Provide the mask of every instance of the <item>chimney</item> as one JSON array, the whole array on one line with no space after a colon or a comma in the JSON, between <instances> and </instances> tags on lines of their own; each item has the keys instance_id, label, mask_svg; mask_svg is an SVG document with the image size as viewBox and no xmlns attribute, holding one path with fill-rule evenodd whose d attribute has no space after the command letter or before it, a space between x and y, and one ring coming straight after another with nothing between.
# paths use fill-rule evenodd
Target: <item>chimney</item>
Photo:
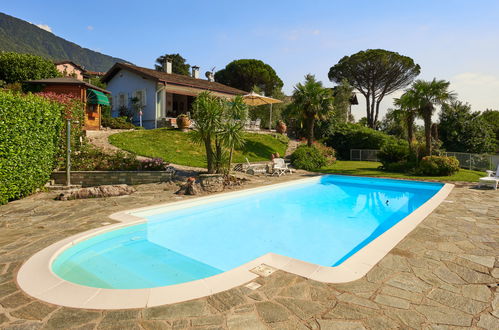
<instances>
[{"instance_id":1,"label":"chimney","mask_svg":"<svg viewBox=\"0 0 499 330\"><path fill-rule=\"evenodd\" d=\"M172 72L172 62L171 58L167 57L166 57L163 62L163 71L169 74L173 73Z\"/></svg>"},{"instance_id":2,"label":"chimney","mask_svg":"<svg viewBox=\"0 0 499 330\"><path fill-rule=\"evenodd\" d=\"M196 79L199 79L199 67L197 66L192 66L192 77Z\"/></svg>"}]
</instances>

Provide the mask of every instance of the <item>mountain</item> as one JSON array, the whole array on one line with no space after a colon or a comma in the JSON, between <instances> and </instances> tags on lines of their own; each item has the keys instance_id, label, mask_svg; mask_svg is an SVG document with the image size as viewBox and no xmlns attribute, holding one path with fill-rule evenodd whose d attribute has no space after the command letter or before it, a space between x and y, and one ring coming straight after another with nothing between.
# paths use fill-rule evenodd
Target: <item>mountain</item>
<instances>
[{"instance_id":1,"label":"mountain","mask_svg":"<svg viewBox=\"0 0 499 330\"><path fill-rule=\"evenodd\" d=\"M2 13L0 13L0 50L33 54L45 57L55 61L65 60L69 60L84 67L86 70L105 72L116 62L128 62L122 59L109 56L83 47L59 37L28 22Z\"/></svg>"}]
</instances>

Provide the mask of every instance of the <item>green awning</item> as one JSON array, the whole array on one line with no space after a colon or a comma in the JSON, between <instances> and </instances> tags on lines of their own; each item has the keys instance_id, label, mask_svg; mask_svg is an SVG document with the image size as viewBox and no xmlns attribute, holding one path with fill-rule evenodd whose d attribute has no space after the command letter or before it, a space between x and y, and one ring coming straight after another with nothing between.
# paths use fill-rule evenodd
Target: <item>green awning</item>
<instances>
[{"instance_id":1,"label":"green awning","mask_svg":"<svg viewBox=\"0 0 499 330\"><path fill-rule=\"evenodd\" d=\"M103 93L99 91L92 89L88 89L87 92L87 103L91 104L110 105L110 103L108 97Z\"/></svg>"}]
</instances>

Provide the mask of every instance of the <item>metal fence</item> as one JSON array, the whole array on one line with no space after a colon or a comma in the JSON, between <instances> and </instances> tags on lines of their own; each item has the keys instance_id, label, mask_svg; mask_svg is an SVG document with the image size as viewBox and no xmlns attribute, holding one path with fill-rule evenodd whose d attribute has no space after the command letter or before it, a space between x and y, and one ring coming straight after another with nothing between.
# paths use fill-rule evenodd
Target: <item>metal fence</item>
<instances>
[{"instance_id":1,"label":"metal fence","mask_svg":"<svg viewBox=\"0 0 499 330\"><path fill-rule=\"evenodd\" d=\"M379 151L380 150L369 149L351 149L350 152L350 160L357 161L375 161L375 162L379 161L377 155Z\"/></svg>"},{"instance_id":2,"label":"metal fence","mask_svg":"<svg viewBox=\"0 0 499 330\"><path fill-rule=\"evenodd\" d=\"M447 156L453 156L457 158L459 162L461 168L483 171L488 170L496 170L499 164L499 155L492 155L478 154L455 152L445 152L444 154ZM380 150L370 149L350 149L350 160L355 161L379 161L377 155Z\"/></svg>"}]
</instances>

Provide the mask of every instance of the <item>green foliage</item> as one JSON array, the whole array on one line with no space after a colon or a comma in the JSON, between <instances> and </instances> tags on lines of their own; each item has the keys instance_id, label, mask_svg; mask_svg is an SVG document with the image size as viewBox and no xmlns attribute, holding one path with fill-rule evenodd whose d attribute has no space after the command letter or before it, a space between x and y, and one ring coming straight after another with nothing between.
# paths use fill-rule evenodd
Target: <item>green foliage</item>
<instances>
[{"instance_id":1,"label":"green foliage","mask_svg":"<svg viewBox=\"0 0 499 330\"><path fill-rule=\"evenodd\" d=\"M350 108L351 104L350 102L354 89L345 78L340 82L341 83L334 88L333 97L334 95L333 110L333 115L336 119L337 122L341 123L345 123L349 122Z\"/></svg>"},{"instance_id":2,"label":"green foliage","mask_svg":"<svg viewBox=\"0 0 499 330\"><path fill-rule=\"evenodd\" d=\"M339 83L345 79L366 98L366 115L368 127L375 128L378 120L379 106L382 99L386 96L410 84L413 80L420 72L420 66L414 63L413 59L409 57L401 55L397 53L381 49L370 49L348 56L343 57L337 64L330 68L328 76L330 80Z\"/></svg>"},{"instance_id":3,"label":"green foliage","mask_svg":"<svg viewBox=\"0 0 499 330\"><path fill-rule=\"evenodd\" d=\"M401 139L407 139L408 135L407 128L406 116L406 112L398 109L388 109L388 110L383 119L380 123L379 128L384 133L395 136Z\"/></svg>"},{"instance_id":4,"label":"green foliage","mask_svg":"<svg viewBox=\"0 0 499 330\"><path fill-rule=\"evenodd\" d=\"M107 88L107 84L103 82L102 82L100 77L93 77L89 79L89 83L100 88L105 89Z\"/></svg>"},{"instance_id":5,"label":"green foliage","mask_svg":"<svg viewBox=\"0 0 499 330\"><path fill-rule=\"evenodd\" d=\"M164 61L169 57L172 61L172 73L184 75L189 76L190 74L189 69L190 71L190 65L186 63L186 59L181 56L181 55L177 53L178 54L166 54L161 56L156 59L155 70L160 71L164 71L163 66Z\"/></svg>"},{"instance_id":6,"label":"green foliage","mask_svg":"<svg viewBox=\"0 0 499 330\"><path fill-rule=\"evenodd\" d=\"M340 159L350 159L350 149L380 149L385 144L391 142L395 142L396 138L385 133L355 124L342 124L337 127L334 133L325 140L327 145L333 147L337 152Z\"/></svg>"},{"instance_id":7,"label":"green foliage","mask_svg":"<svg viewBox=\"0 0 499 330\"><path fill-rule=\"evenodd\" d=\"M51 78L59 76L59 73L54 65L51 61L35 55L15 53L13 52L0 52L0 79L8 83L21 83L28 80Z\"/></svg>"},{"instance_id":8,"label":"green foliage","mask_svg":"<svg viewBox=\"0 0 499 330\"><path fill-rule=\"evenodd\" d=\"M133 124L129 122L127 117L118 117L112 118L114 117L103 116L102 119L101 123L103 127L108 127L114 129L135 129L138 127Z\"/></svg>"},{"instance_id":9,"label":"green foliage","mask_svg":"<svg viewBox=\"0 0 499 330\"><path fill-rule=\"evenodd\" d=\"M481 116L479 112L471 112L471 105L458 101L448 104L444 104L439 117L440 121L438 126L440 139L443 143L443 147L447 150L457 152L482 153L493 152L495 148L495 135L492 126Z\"/></svg>"},{"instance_id":10,"label":"green foliage","mask_svg":"<svg viewBox=\"0 0 499 330\"><path fill-rule=\"evenodd\" d=\"M442 176L438 177L434 176L423 176L412 173L411 174L405 173L389 171L381 168L379 162L361 161L338 161L332 165L321 168L319 171L326 174L337 174L350 175L363 176L384 177L404 179L423 180L427 179L428 180L454 181L477 182L479 178L484 176L484 172L462 169L450 176Z\"/></svg>"},{"instance_id":11,"label":"green foliage","mask_svg":"<svg viewBox=\"0 0 499 330\"><path fill-rule=\"evenodd\" d=\"M208 92L203 92L197 97L192 106L193 112L193 117L196 122L195 127L191 134L194 141L204 145L206 153L208 169L208 173L221 173L230 168L233 153L235 148L240 147L244 144L243 132L244 130L244 123L248 114L248 109L241 96L237 96L231 101L217 97Z\"/></svg>"},{"instance_id":12,"label":"green foliage","mask_svg":"<svg viewBox=\"0 0 499 330\"><path fill-rule=\"evenodd\" d=\"M249 92L256 86L265 92L265 95L273 95L275 91L280 91L283 85L282 81L271 66L259 60L253 59L241 59L239 60L235 60L226 65L224 69L220 70L215 73L215 80L223 84Z\"/></svg>"},{"instance_id":13,"label":"green foliage","mask_svg":"<svg viewBox=\"0 0 499 330\"><path fill-rule=\"evenodd\" d=\"M497 110L493 110L487 109L489 110L484 111L481 116L486 123L491 126L495 134L496 144L496 148L499 148L499 111Z\"/></svg>"},{"instance_id":14,"label":"green foliage","mask_svg":"<svg viewBox=\"0 0 499 330\"><path fill-rule=\"evenodd\" d=\"M271 127L274 128L276 127L278 121L283 119L283 111L289 103L289 100L283 92L278 89L268 96L280 100L284 103L276 103L272 105L272 118L270 118L270 105L263 105L252 107L249 113L249 118L252 120L261 119L261 127L265 128L269 128L269 120L271 120ZM262 92L259 87L252 88L255 93L261 94Z\"/></svg>"},{"instance_id":15,"label":"green foliage","mask_svg":"<svg viewBox=\"0 0 499 330\"><path fill-rule=\"evenodd\" d=\"M402 140L398 141L391 141L383 145L378 153L378 158L384 167L388 164L407 160L409 153L408 143Z\"/></svg>"},{"instance_id":16,"label":"green foliage","mask_svg":"<svg viewBox=\"0 0 499 330\"><path fill-rule=\"evenodd\" d=\"M319 119L326 119L331 116L333 98L331 90L323 87L322 82L316 80L314 75L309 74L305 76L305 83L299 83L294 87L292 109L297 118L302 118L305 120L307 128L306 133L308 146L312 146L314 139L315 121Z\"/></svg>"},{"instance_id":17,"label":"green foliage","mask_svg":"<svg viewBox=\"0 0 499 330\"><path fill-rule=\"evenodd\" d=\"M64 120L61 127L58 145L58 151L56 155L56 167L58 168L63 167L66 162L67 154L67 120L70 119L71 143L71 149L73 153L79 152L82 147L85 135L84 132L84 109L85 105L78 99L73 96L66 94L58 94L51 92L46 93L38 93L37 95L45 98L62 106L61 118Z\"/></svg>"},{"instance_id":18,"label":"green foliage","mask_svg":"<svg viewBox=\"0 0 499 330\"><path fill-rule=\"evenodd\" d=\"M63 39L49 32L39 28L35 25L8 15L0 13L0 50L3 51L32 54L56 61L61 60L69 60L82 66L89 70L105 72L116 62L126 62L125 60L105 55L77 45L69 41Z\"/></svg>"},{"instance_id":19,"label":"green foliage","mask_svg":"<svg viewBox=\"0 0 499 330\"><path fill-rule=\"evenodd\" d=\"M205 148L203 145L193 144L189 134L175 129L162 129L138 130L114 134L109 137L109 142L120 148L139 155L154 158L161 158L174 164L207 168ZM284 156L287 146L287 139L284 135L276 134L275 136L268 134L244 133L244 138L245 142L243 146L235 149L233 158L234 162L245 163L247 157L250 162L264 161L270 159L272 154L278 153Z\"/></svg>"},{"instance_id":20,"label":"green foliage","mask_svg":"<svg viewBox=\"0 0 499 330\"><path fill-rule=\"evenodd\" d=\"M0 204L29 195L47 182L54 167L54 159L57 153L61 123L61 113L63 109L62 105L34 95L23 95L0 90Z\"/></svg>"},{"instance_id":21,"label":"green foliage","mask_svg":"<svg viewBox=\"0 0 499 330\"><path fill-rule=\"evenodd\" d=\"M431 155L433 142L432 139L432 116L435 110L435 105L443 105L455 99L455 93L449 91L450 82L442 80L436 80L435 78L431 81L416 80L411 86L411 88L402 95L401 99L407 108L414 109L424 122L425 135L426 155Z\"/></svg>"},{"instance_id":22,"label":"green foliage","mask_svg":"<svg viewBox=\"0 0 499 330\"><path fill-rule=\"evenodd\" d=\"M104 153L97 148L89 144L85 144L81 151L75 154L72 158L72 170L79 171L160 171L165 170L168 164L160 158L156 158L149 160L138 160L134 154L122 152L118 152L110 154Z\"/></svg>"},{"instance_id":23,"label":"green foliage","mask_svg":"<svg viewBox=\"0 0 499 330\"><path fill-rule=\"evenodd\" d=\"M459 161L455 157L435 156L426 156L420 161L418 169L421 175L438 176L448 176L453 174L459 171Z\"/></svg>"},{"instance_id":24,"label":"green foliage","mask_svg":"<svg viewBox=\"0 0 499 330\"><path fill-rule=\"evenodd\" d=\"M308 147L310 146L302 145L295 150L291 156L291 161L293 165L298 168L310 171L312 170L316 170L327 165L328 161L327 159L319 149L314 146Z\"/></svg>"}]
</instances>

